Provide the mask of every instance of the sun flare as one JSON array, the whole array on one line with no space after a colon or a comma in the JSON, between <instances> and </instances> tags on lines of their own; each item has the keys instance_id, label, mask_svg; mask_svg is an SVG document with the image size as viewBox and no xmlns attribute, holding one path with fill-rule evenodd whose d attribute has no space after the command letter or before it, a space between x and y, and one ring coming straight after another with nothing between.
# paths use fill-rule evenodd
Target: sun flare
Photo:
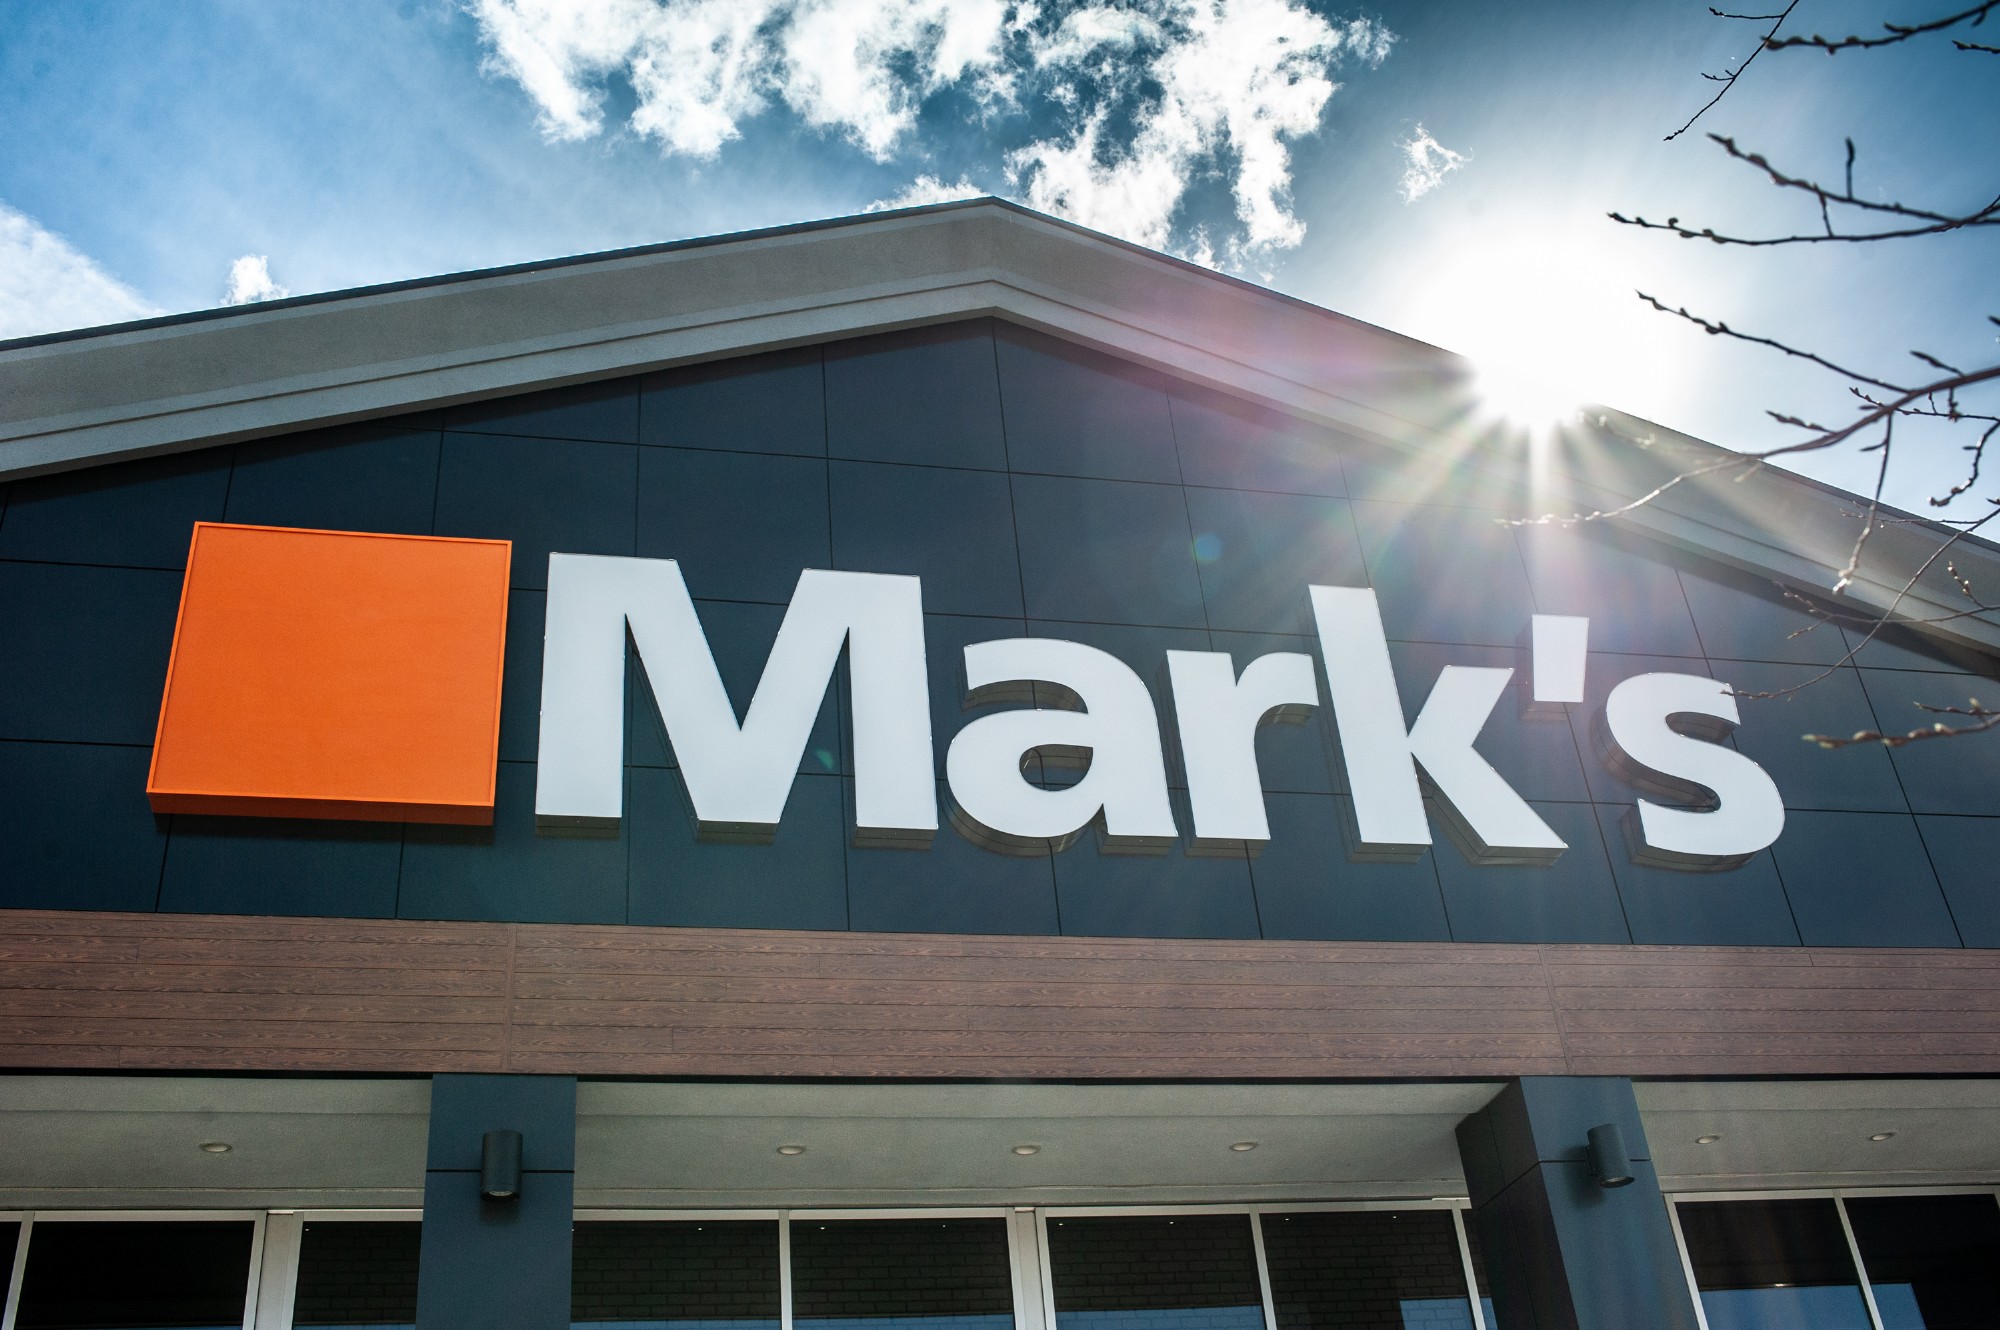
<instances>
[{"instance_id":1,"label":"sun flare","mask_svg":"<svg viewBox=\"0 0 2000 1330\"><path fill-rule=\"evenodd\" d=\"M1677 369L1652 346L1638 354L1631 333L1637 306L1631 294L1631 274L1622 271L1606 240L1590 229L1564 235L1537 226L1501 234L1443 257L1410 288L1401 313L1403 326L1472 362L1478 415L1486 422L1542 435L1573 419L1583 404L1657 401L1662 392L1661 376Z\"/></svg>"}]
</instances>

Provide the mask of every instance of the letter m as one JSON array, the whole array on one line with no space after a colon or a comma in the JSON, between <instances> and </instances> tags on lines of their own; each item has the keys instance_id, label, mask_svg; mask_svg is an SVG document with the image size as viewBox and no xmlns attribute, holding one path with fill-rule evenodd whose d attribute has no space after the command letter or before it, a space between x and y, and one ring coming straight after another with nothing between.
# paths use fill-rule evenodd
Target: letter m
<instances>
[{"instance_id":1,"label":"letter m","mask_svg":"<svg viewBox=\"0 0 2000 1330\"><path fill-rule=\"evenodd\" d=\"M804 570L749 706L739 723L676 561L554 553L550 555L536 793L539 827L615 827L622 815L626 660L628 636L662 717L702 835L765 838L774 833L843 646L850 658L857 837L925 841L938 825L919 579L910 576Z\"/></svg>"}]
</instances>

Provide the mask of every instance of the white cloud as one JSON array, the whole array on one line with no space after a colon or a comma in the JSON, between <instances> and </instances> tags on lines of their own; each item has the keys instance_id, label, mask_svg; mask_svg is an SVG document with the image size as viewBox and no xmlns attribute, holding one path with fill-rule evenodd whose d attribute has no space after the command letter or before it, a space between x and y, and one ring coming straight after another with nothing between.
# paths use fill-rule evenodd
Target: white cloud
<instances>
[{"instance_id":1,"label":"white cloud","mask_svg":"<svg viewBox=\"0 0 2000 1330\"><path fill-rule=\"evenodd\" d=\"M602 77L634 59L663 16L651 0L590 0L590 4L561 0L474 0L470 7L492 49L486 67L517 80L539 106L544 134L559 140L580 140L598 133L602 126ZM686 6L692 19L715 18L740 6L727 4ZM698 46L705 32L691 23L689 47ZM696 83L710 70L693 70Z\"/></svg>"},{"instance_id":2,"label":"white cloud","mask_svg":"<svg viewBox=\"0 0 2000 1330\"><path fill-rule=\"evenodd\" d=\"M937 176L925 174L917 176L901 193L872 202L863 209L866 213L983 197L991 192L973 183L969 178L962 177L955 183L946 183Z\"/></svg>"},{"instance_id":3,"label":"white cloud","mask_svg":"<svg viewBox=\"0 0 2000 1330\"><path fill-rule=\"evenodd\" d=\"M744 121L780 103L810 126L843 136L878 162L907 153L926 100L947 89L971 99L989 126L1031 92L1056 120L1018 134L1012 151L998 151L1008 179L1033 206L1154 247L1168 247L1191 184L1207 172L1225 179L1240 227L1219 245L1226 262L1237 264L1300 243L1306 228L1291 210L1291 142L1317 130L1342 63L1381 64L1396 37L1372 18L1328 21L1297 0L1124 0L1078 4L1050 0L464 0L482 27L489 71L514 79L536 103L546 137L582 140L602 132L607 83L619 75L629 81L637 100L628 127L672 154L711 159L742 132ZM1205 235L1196 248L1213 257Z\"/></svg>"},{"instance_id":4,"label":"white cloud","mask_svg":"<svg viewBox=\"0 0 2000 1330\"><path fill-rule=\"evenodd\" d=\"M163 312L62 239L15 209L0 202L0 340L150 317Z\"/></svg>"},{"instance_id":5,"label":"white cloud","mask_svg":"<svg viewBox=\"0 0 2000 1330\"><path fill-rule=\"evenodd\" d=\"M274 282L269 272L267 255L243 255L231 264L227 289L222 304L232 306L283 298L290 294L289 289Z\"/></svg>"},{"instance_id":6,"label":"white cloud","mask_svg":"<svg viewBox=\"0 0 2000 1330\"><path fill-rule=\"evenodd\" d=\"M555 140L580 140L602 131L604 80L621 70L630 78L637 100L630 127L674 153L709 158L740 133L739 124L778 97L810 125L842 133L877 160L887 160L913 126L923 97L962 83L982 102L1005 101L1012 91L1003 53L1015 6L1004 0L592 0L470 0L489 47L488 69L518 81L538 105L544 134Z\"/></svg>"},{"instance_id":7,"label":"white cloud","mask_svg":"<svg viewBox=\"0 0 2000 1330\"><path fill-rule=\"evenodd\" d=\"M799 0L781 34L780 79L783 99L811 125L843 131L872 157L884 162L915 123L916 109L924 97L964 80L982 101L1003 100L1012 93L1003 63L1003 40L1007 32L1010 6L1003 0Z\"/></svg>"},{"instance_id":8,"label":"white cloud","mask_svg":"<svg viewBox=\"0 0 2000 1330\"><path fill-rule=\"evenodd\" d=\"M1084 64L1092 56L1108 57L1112 52L1133 49L1145 42L1158 40L1162 34L1161 26L1151 18L1135 12L1098 6L1092 6L1069 13L1052 33L1032 47L1032 58L1038 67L1055 67Z\"/></svg>"},{"instance_id":9,"label":"white cloud","mask_svg":"<svg viewBox=\"0 0 2000 1330\"><path fill-rule=\"evenodd\" d=\"M1010 154L1009 163L1032 205L1154 247L1164 248L1196 164L1234 156L1230 187L1243 233L1228 244L1233 262L1299 244L1306 228L1290 211L1291 162L1287 141L1313 132L1336 87L1330 72L1349 55L1377 65L1386 57L1395 37L1370 19L1331 23L1290 0L1199 0L1174 7L1168 19L1149 30L1084 11L1067 19L1051 45L1068 61L1086 60L1090 37L1098 50L1113 45L1147 49L1140 72L1160 86L1159 98L1139 110L1129 143L1106 143L1107 113L1098 108L1068 138L1038 141Z\"/></svg>"},{"instance_id":10,"label":"white cloud","mask_svg":"<svg viewBox=\"0 0 2000 1330\"><path fill-rule=\"evenodd\" d=\"M713 157L725 143L739 137L738 122L764 109L765 64L769 57L762 29L776 7L768 0L693 0L662 11L646 0L615 0L619 9L636 9L642 22L626 29L632 40L625 57L637 99L630 126L642 136L653 138L667 151L702 158ZM502 7L498 0L487 0L486 8ZM593 115L599 93L590 94ZM589 4L575 4L573 8L587 11Z\"/></svg>"},{"instance_id":11,"label":"white cloud","mask_svg":"<svg viewBox=\"0 0 2000 1330\"><path fill-rule=\"evenodd\" d=\"M1411 138L1400 145L1407 163L1399 186L1404 202L1411 203L1441 185L1446 174L1458 169L1471 159L1469 155L1459 153L1444 147L1419 124Z\"/></svg>"}]
</instances>

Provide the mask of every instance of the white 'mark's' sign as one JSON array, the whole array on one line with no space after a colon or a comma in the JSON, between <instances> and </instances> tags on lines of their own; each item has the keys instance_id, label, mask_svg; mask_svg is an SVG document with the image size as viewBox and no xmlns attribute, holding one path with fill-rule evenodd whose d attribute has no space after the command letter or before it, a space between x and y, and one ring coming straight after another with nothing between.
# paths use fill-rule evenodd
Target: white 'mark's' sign
<instances>
[{"instance_id":1,"label":"white 'mark's' sign","mask_svg":"<svg viewBox=\"0 0 2000 1330\"><path fill-rule=\"evenodd\" d=\"M756 839L774 834L842 649L849 661L857 841L926 844L939 827L920 580L912 576L804 570L746 714L738 721L676 561L556 553L550 556L536 811L543 827L615 826L622 815L627 639L637 651L703 836ZM952 737L944 760L955 825L992 850L1063 848L1096 824L1106 850L1159 851L1182 834L1170 802L1160 719L1144 681L1120 659L1081 643L1043 638L1004 638L964 648L965 705L1024 704L975 717ZM1550 863L1568 847L1474 745L1516 672L1511 668L1446 666L1407 726L1373 590L1316 586L1309 589L1327 690L1353 803L1356 857L1412 859L1432 843L1431 812L1476 863ZM1704 676L1650 672L1612 688L1596 731L1610 766L1640 788L1709 805L1705 810L1637 800L1631 828L1635 858L1663 867L1727 868L1775 842L1785 822L1782 799L1766 771L1719 740L1740 719L1729 685ZM1254 745L1259 725L1300 720L1323 701L1313 660L1303 653L1267 653L1238 672L1225 652L1167 651L1173 726L1187 780L1194 850L1257 849L1270 839ZM1535 615L1529 629L1528 715L1583 702L1588 619ZM1028 757L1085 769L1074 785L1044 789L1023 775Z\"/></svg>"}]
</instances>

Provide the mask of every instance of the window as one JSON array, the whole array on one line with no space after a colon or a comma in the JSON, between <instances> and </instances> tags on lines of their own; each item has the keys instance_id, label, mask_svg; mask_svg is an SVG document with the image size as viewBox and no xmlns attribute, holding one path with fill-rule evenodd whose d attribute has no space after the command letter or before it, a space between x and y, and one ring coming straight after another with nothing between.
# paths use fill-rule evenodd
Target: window
<instances>
[{"instance_id":1,"label":"window","mask_svg":"<svg viewBox=\"0 0 2000 1330\"><path fill-rule=\"evenodd\" d=\"M1278 1330L1474 1330L1465 1281L1465 1267L1451 1213L1439 1210L1263 1214L1263 1241Z\"/></svg>"},{"instance_id":2,"label":"window","mask_svg":"<svg viewBox=\"0 0 2000 1330\"><path fill-rule=\"evenodd\" d=\"M1213 1215L1051 1218L1046 1228L1057 1330L1264 1330L1264 1311L1250 1216L1242 1214Z\"/></svg>"},{"instance_id":3,"label":"window","mask_svg":"<svg viewBox=\"0 0 2000 1330\"><path fill-rule=\"evenodd\" d=\"M1843 1201L1884 1330L1969 1330L1993 1326L2000 1318L2000 1207L1990 1195L1847 1198Z\"/></svg>"},{"instance_id":4,"label":"window","mask_svg":"<svg viewBox=\"0 0 2000 1330\"><path fill-rule=\"evenodd\" d=\"M393 1327L402 1330L414 1327L418 1276L421 1224L414 1222L313 1221L303 1224L292 1325L301 1328Z\"/></svg>"},{"instance_id":5,"label":"window","mask_svg":"<svg viewBox=\"0 0 2000 1330\"><path fill-rule=\"evenodd\" d=\"M1763 1327L1810 1327L1814 1330L1871 1330L1870 1320L1834 1200L1828 1198L1685 1203L1678 1212L1690 1264L1710 1330L1759 1330Z\"/></svg>"},{"instance_id":6,"label":"window","mask_svg":"<svg viewBox=\"0 0 2000 1330\"><path fill-rule=\"evenodd\" d=\"M50 1222L37 1219L32 1228L15 1324L16 1330L233 1330L244 1325L251 1255L256 1227L253 1222Z\"/></svg>"},{"instance_id":7,"label":"window","mask_svg":"<svg viewBox=\"0 0 2000 1330\"><path fill-rule=\"evenodd\" d=\"M977 1211L730 1214L706 1219L636 1213L581 1218L574 1229L573 1326L638 1330L1015 1330L1016 1325L1055 1330L1478 1330L1485 1325L1467 1294L1468 1259L1452 1209L1442 1206L1331 1205L1259 1213L1252 1207L1192 1207L1167 1211Z\"/></svg>"},{"instance_id":8,"label":"window","mask_svg":"<svg viewBox=\"0 0 2000 1330\"><path fill-rule=\"evenodd\" d=\"M1014 1323L1012 1271L1006 1222L999 1218L794 1221L791 1226L793 1317L796 1330L1012 1330Z\"/></svg>"},{"instance_id":9,"label":"window","mask_svg":"<svg viewBox=\"0 0 2000 1330\"><path fill-rule=\"evenodd\" d=\"M1681 1201L1675 1211L1709 1330L1872 1330L1871 1302L1882 1330L1970 1330L2000 1325L2000 1207L1991 1193L1917 1196L1793 1197L1728 1201Z\"/></svg>"},{"instance_id":10,"label":"window","mask_svg":"<svg viewBox=\"0 0 2000 1330\"><path fill-rule=\"evenodd\" d=\"M0 1223L0 1289L11 1289L13 1269L20 1237L21 1225L17 1220Z\"/></svg>"},{"instance_id":11,"label":"window","mask_svg":"<svg viewBox=\"0 0 2000 1330\"><path fill-rule=\"evenodd\" d=\"M572 1322L574 1326L616 1327L620 1330L779 1330L781 1311L778 1223L772 1220L745 1221L583 1222L575 1226L572 1251Z\"/></svg>"}]
</instances>

